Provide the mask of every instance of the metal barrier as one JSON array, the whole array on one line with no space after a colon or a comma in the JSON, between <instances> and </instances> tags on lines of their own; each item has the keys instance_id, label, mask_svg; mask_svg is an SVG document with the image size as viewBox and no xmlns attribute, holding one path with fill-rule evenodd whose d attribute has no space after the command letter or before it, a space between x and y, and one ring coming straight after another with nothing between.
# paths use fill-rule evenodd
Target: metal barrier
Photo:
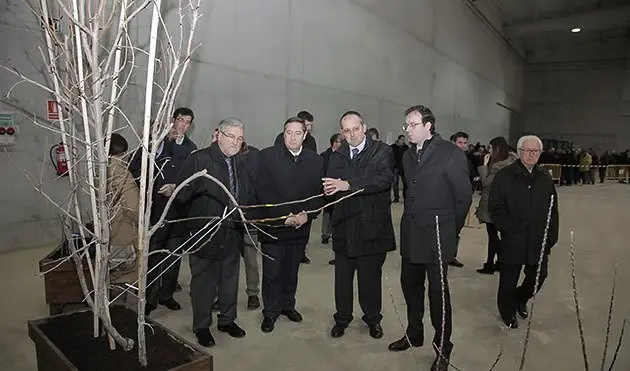
<instances>
[{"instance_id":1,"label":"metal barrier","mask_svg":"<svg viewBox=\"0 0 630 371\"><path fill-rule=\"evenodd\" d=\"M621 180L628 181L630 174L630 165L608 165L606 168L606 179L615 180Z\"/></svg>"},{"instance_id":2,"label":"metal barrier","mask_svg":"<svg viewBox=\"0 0 630 371\"><path fill-rule=\"evenodd\" d=\"M549 173L551 176L553 181L560 181L562 172L562 169L563 165L559 164L541 164L540 166L546 169L548 169Z\"/></svg>"}]
</instances>

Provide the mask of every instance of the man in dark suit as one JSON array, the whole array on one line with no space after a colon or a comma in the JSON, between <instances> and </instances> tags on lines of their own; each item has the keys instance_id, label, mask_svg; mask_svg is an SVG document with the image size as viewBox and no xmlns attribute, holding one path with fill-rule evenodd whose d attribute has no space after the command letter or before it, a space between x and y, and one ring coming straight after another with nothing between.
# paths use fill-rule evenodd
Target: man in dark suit
<instances>
[{"instance_id":1,"label":"man in dark suit","mask_svg":"<svg viewBox=\"0 0 630 371\"><path fill-rule=\"evenodd\" d=\"M193 141L186 135L194 119L194 113L190 108L180 107L175 110L172 116L172 127L169 134L160 145L156 153L153 191L150 220L152 225L159 220L174 189L178 174L186 160L197 147ZM152 283L147 289L145 314L149 316L157 307L158 303L171 310L180 310L181 306L173 297L177 287L177 282L180 270L181 260L178 256L159 253L148 256L148 267L151 272L147 275L148 283ZM167 250L173 252L181 253L181 245L187 232L184 223L175 223L162 226L152 237L150 243L150 251ZM142 151L138 150L133 155L129 165L129 169L138 184L140 180ZM174 220L181 219L181 210L177 210L175 206L171 206L167 214L167 220Z\"/></svg>"},{"instance_id":2,"label":"man in dark suit","mask_svg":"<svg viewBox=\"0 0 630 371\"><path fill-rule=\"evenodd\" d=\"M301 111L297 113L297 117L305 121L307 130L307 133L303 144L305 147L317 152L317 144L315 138L311 135L314 120L314 116L310 112L306 111ZM278 134L275 140L274 145L282 145L284 142L284 131ZM304 255L301 262L305 264L310 264L311 262L310 258L306 254L306 249Z\"/></svg>"},{"instance_id":3,"label":"man in dark suit","mask_svg":"<svg viewBox=\"0 0 630 371\"><path fill-rule=\"evenodd\" d=\"M425 277L428 277L429 285L428 292L431 321L435 330L435 335L432 342L437 356L431 367L432 371L447 371L453 345L450 339L452 327L450 293L447 279L448 263L453 260L457 247L457 236L463 227L472 200L471 187L468 175L468 166L464 152L451 142L444 140L435 131L435 117L429 108L419 105L406 110L406 123L403 128L407 131L412 146L403 156L404 173L408 184L408 190L401 222L401 253L402 257L401 280L402 287L407 306L408 325L405 337L388 345L391 351L403 351L411 346L418 347L424 344L424 330L423 325ZM439 219L439 244L437 240L436 215Z\"/></svg>"},{"instance_id":4,"label":"man in dark suit","mask_svg":"<svg viewBox=\"0 0 630 371\"><path fill-rule=\"evenodd\" d=\"M540 272L537 292L547 277L548 258L551 248L557 243L559 223L557 194L554 183L547 170L537 165L542 149L542 142L537 136L526 136L519 139L517 147L519 159L501 170L495 175L490 192L488 205L493 223L501 233L501 244L498 256L501 265L498 295L498 308L504 323L511 328L518 328L517 313L523 318L528 318L527 302L533 295L540 262ZM552 196L554 200L546 243L543 251L543 239ZM523 265L525 277L521 286L517 287Z\"/></svg>"},{"instance_id":5,"label":"man in dark suit","mask_svg":"<svg viewBox=\"0 0 630 371\"><path fill-rule=\"evenodd\" d=\"M216 234L209 234L208 218L222 215L226 207L229 209L234 206L227 194L214 182L206 178L197 178L191 182L177 194L176 202L189 212L185 217L189 219L186 224L190 237L188 249L192 252L189 258L191 277L191 299L193 311L193 323L192 328L200 345L208 347L215 345L215 340L209 329L212 323L212 300L218 295L219 312L217 329L236 338L244 337L247 333L236 324L240 256L243 249L243 226L235 215L223 221ZM178 176L178 185L198 171L206 170L208 174L218 179L229 191L239 204L247 204L252 200L250 174L237 156L244 140L244 124L237 119L229 118L221 121L218 127L219 134L218 140L207 147L192 153L187 160Z\"/></svg>"},{"instance_id":6,"label":"man in dark suit","mask_svg":"<svg viewBox=\"0 0 630 371\"><path fill-rule=\"evenodd\" d=\"M324 180L324 190L327 195L338 197L363 188L362 192L335 205L332 219L333 227L333 249L335 253L335 303L337 311L334 315L335 324L331 331L331 336L335 338L342 337L353 318L353 286L355 271L358 277L359 302L364 314L362 318L369 328L370 336L377 339L383 336L381 307L382 303L382 267L385 261L387 252L395 250L395 240L391 215L391 189L394 162L391 147L380 141L374 141L366 132L366 127L359 112L347 111L340 119L341 131L344 139L339 150L331 154L326 178Z\"/></svg>"},{"instance_id":7,"label":"man in dark suit","mask_svg":"<svg viewBox=\"0 0 630 371\"><path fill-rule=\"evenodd\" d=\"M393 202L397 203L400 199L399 194L399 182L402 178L403 188L403 197L404 199L407 188L406 179L405 181L402 161L403 155L405 151L409 149L409 146L405 142L405 135L399 135L395 143L394 142L391 146L393 152L395 164L394 171L393 190L394 198Z\"/></svg>"},{"instance_id":8,"label":"man in dark suit","mask_svg":"<svg viewBox=\"0 0 630 371\"><path fill-rule=\"evenodd\" d=\"M271 258L263 258L263 320L261 324L261 331L268 333L274 330L277 318L282 314L293 322L302 322L302 316L296 309L296 295L299 268L310 233L311 223L317 213L306 214L305 210L315 210L324 205L324 200L320 197L303 203L298 203L270 208L262 208L259 212L263 218L272 218L290 215L279 226L271 227L267 226L263 227L274 239L265 234L259 234L263 253ZM297 117L291 117L284 124L284 142L264 149L260 153L260 166L256 187L257 204L277 204L304 199L321 193L321 180L324 175L322 158L314 151L304 146L303 142L307 132L305 121Z\"/></svg>"}]
</instances>

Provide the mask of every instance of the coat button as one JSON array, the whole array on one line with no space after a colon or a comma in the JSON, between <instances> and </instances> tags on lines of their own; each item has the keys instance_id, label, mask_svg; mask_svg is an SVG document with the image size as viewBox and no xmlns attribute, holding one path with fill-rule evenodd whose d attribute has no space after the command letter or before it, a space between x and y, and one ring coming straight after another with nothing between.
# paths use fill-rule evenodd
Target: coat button
<instances>
[{"instance_id":1,"label":"coat button","mask_svg":"<svg viewBox=\"0 0 630 371\"><path fill-rule=\"evenodd\" d=\"M416 197L414 196L412 196L411 199L411 201L415 201Z\"/></svg>"},{"instance_id":2,"label":"coat button","mask_svg":"<svg viewBox=\"0 0 630 371\"><path fill-rule=\"evenodd\" d=\"M415 219L415 215L413 212L411 215L412 220L413 219Z\"/></svg>"},{"instance_id":3,"label":"coat button","mask_svg":"<svg viewBox=\"0 0 630 371\"><path fill-rule=\"evenodd\" d=\"M414 184L416 184L416 179L413 179L412 182Z\"/></svg>"}]
</instances>

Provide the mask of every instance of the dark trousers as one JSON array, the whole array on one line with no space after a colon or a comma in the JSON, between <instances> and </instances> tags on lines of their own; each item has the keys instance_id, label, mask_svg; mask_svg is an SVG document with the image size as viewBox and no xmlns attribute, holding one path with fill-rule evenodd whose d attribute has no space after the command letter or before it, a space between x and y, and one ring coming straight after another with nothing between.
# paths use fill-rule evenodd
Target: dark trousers
<instances>
[{"instance_id":1,"label":"dark trousers","mask_svg":"<svg viewBox=\"0 0 630 371\"><path fill-rule=\"evenodd\" d=\"M368 325L379 324L382 319L381 309L382 305L382 267L385 261L386 253L357 257L349 257L336 253L335 256L335 303L337 312L333 315L337 324L346 327L353 319L353 306L354 298L353 287L355 271L357 272L359 303L364 314L362 318Z\"/></svg>"},{"instance_id":2,"label":"dark trousers","mask_svg":"<svg viewBox=\"0 0 630 371\"><path fill-rule=\"evenodd\" d=\"M221 258L217 259L211 259L190 255L189 262L191 273L191 299L193 311L193 332L210 328L212 322L212 309L214 298L218 297L219 310L218 325L228 325L236 319L237 313L237 300L241 250L243 242L242 232L228 229Z\"/></svg>"},{"instance_id":3,"label":"dark trousers","mask_svg":"<svg viewBox=\"0 0 630 371\"><path fill-rule=\"evenodd\" d=\"M517 287L520 275L523 265L506 263L502 262L501 266L498 293L497 297L499 313L504 320L508 321L515 317L518 304L526 304L529 299L533 297L534 293L534 288L538 265L524 265L524 279L521 285ZM546 256L542 261L537 292L539 291L548 274L548 260Z\"/></svg>"},{"instance_id":4,"label":"dark trousers","mask_svg":"<svg viewBox=\"0 0 630 371\"><path fill-rule=\"evenodd\" d=\"M442 287L439 264L414 264L403 258L401 272L401 283L407 306L408 325L406 333L412 343L417 344L424 342L424 329L423 324L425 288L425 277L428 277L429 284L428 293L431 322L435 331L433 342L437 349L443 344L442 354L446 357L450 356L453 346L450 340L452 329L452 313L449 287L447 278L448 264L443 264L443 271L444 291ZM442 332L442 325L444 321L444 332ZM443 301L443 290L444 292L444 304Z\"/></svg>"},{"instance_id":5,"label":"dark trousers","mask_svg":"<svg viewBox=\"0 0 630 371\"><path fill-rule=\"evenodd\" d=\"M402 171L402 170L394 168L394 176L392 184L394 199L395 200L399 200L399 182L402 181L403 185L403 198L404 198L406 194L407 186L406 180Z\"/></svg>"},{"instance_id":6,"label":"dark trousers","mask_svg":"<svg viewBox=\"0 0 630 371\"><path fill-rule=\"evenodd\" d=\"M263 312L264 317L275 319L279 316L282 311L289 311L295 309L296 300L295 295L297 290L299 266L304 255L305 247L305 243L295 244L285 244L276 242L270 244L266 243L262 245L262 252L267 255L273 258L274 260L263 257L263 271L262 294L264 307Z\"/></svg>"},{"instance_id":7,"label":"dark trousers","mask_svg":"<svg viewBox=\"0 0 630 371\"><path fill-rule=\"evenodd\" d=\"M498 254L500 243L501 242L499 236L498 231L495 225L491 223L485 223L488 237L488 244L487 259L485 265L488 267L494 267L495 263L495 259Z\"/></svg>"},{"instance_id":8,"label":"dark trousers","mask_svg":"<svg viewBox=\"0 0 630 371\"><path fill-rule=\"evenodd\" d=\"M163 253L149 255L148 267L151 272L147 276L147 284L151 284L147 288L147 303L152 305L172 299L175 291L180 270L181 260L180 256L171 255ZM166 250L180 254L184 251L179 246L185 241L184 236L171 236L165 240L152 242L149 251Z\"/></svg>"}]
</instances>

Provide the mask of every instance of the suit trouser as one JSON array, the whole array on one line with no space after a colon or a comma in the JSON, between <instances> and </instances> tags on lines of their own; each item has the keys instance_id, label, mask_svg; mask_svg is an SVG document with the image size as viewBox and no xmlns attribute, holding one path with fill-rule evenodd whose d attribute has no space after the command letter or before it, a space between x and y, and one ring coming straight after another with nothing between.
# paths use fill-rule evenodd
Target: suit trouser
<instances>
[{"instance_id":1,"label":"suit trouser","mask_svg":"<svg viewBox=\"0 0 630 371\"><path fill-rule=\"evenodd\" d=\"M305 243L294 244L290 243L275 242L273 243L262 243L262 250L263 253L273 258L274 260L263 258L263 275L262 292L264 308L262 311L264 317L275 319L280 315L282 311L289 311L295 309L296 300L295 295L297 290L299 266L304 255Z\"/></svg>"},{"instance_id":2,"label":"suit trouser","mask_svg":"<svg viewBox=\"0 0 630 371\"><path fill-rule=\"evenodd\" d=\"M246 286L246 292L248 296L259 296L260 277L258 257L259 253L257 249L258 241L258 235L256 230L250 230L250 234L253 240L253 243L246 231L244 234L244 248L243 255L245 268Z\"/></svg>"},{"instance_id":3,"label":"suit trouser","mask_svg":"<svg viewBox=\"0 0 630 371\"><path fill-rule=\"evenodd\" d=\"M362 318L368 325L378 324L382 319L381 309L382 305L382 267L386 258L386 253L355 257L348 257L336 252L335 257L335 303L337 312L334 315L335 322L339 325L346 327L353 319L353 304L354 300L353 287L355 270L357 274L359 297L359 303L364 314Z\"/></svg>"},{"instance_id":4,"label":"suit trouser","mask_svg":"<svg viewBox=\"0 0 630 371\"><path fill-rule=\"evenodd\" d=\"M520 275L523 265L517 264L505 263L501 262L500 277L497 297L498 307L502 319L506 320L510 320L515 317L518 304L527 304L527 301L533 297L538 265L524 265L524 279L521 285L517 287ZM542 261L537 291L540 290L548 274L548 259L546 255Z\"/></svg>"},{"instance_id":5,"label":"suit trouser","mask_svg":"<svg viewBox=\"0 0 630 371\"><path fill-rule=\"evenodd\" d=\"M437 348L443 343L443 356L449 357L454 346L450 340L452 329L452 312L449 287L447 277L448 263L443 263L443 272L444 290L442 290L442 283L439 264L414 264L403 258L401 272L401 283L407 306L408 327L405 333L413 344L423 343L424 339L424 326L423 328L425 279L427 276L429 281L428 294L431 322L435 330L433 344ZM442 323L445 327L442 332Z\"/></svg>"},{"instance_id":6,"label":"suit trouser","mask_svg":"<svg viewBox=\"0 0 630 371\"><path fill-rule=\"evenodd\" d=\"M152 272L147 275L147 284L151 284L147 288L147 303L152 305L172 299L175 292L181 264L181 257L164 253L149 255L148 268ZM150 251L155 251L163 249L180 254L184 250L178 247L186 240L181 236L169 236L164 242L164 240L151 243Z\"/></svg>"},{"instance_id":7,"label":"suit trouser","mask_svg":"<svg viewBox=\"0 0 630 371\"><path fill-rule=\"evenodd\" d=\"M221 259L211 259L199 257L193 255L189 255L189 263L191 271L191 299L193 311L193 331L196 332L200 330L207 329L212 325L212 311L213 299L218 296L219 311L218 318L218 325L227 325L233 322L237 316L237 304L240 261L240 255L242 240L242 231L228 229Z\"/></svg>"},{"instance_id":8,"label":"suit trouser","mask_svg":"<svg viewBox=\"0 0 630 371\"><path fill-rule=\"evenodd\" d=\"M331 208L325 208L322 213L323 215L321 231L321 238L324 239L330 239L332 236L332 213L333 209Z\"/></svg>"}]
</instances>

